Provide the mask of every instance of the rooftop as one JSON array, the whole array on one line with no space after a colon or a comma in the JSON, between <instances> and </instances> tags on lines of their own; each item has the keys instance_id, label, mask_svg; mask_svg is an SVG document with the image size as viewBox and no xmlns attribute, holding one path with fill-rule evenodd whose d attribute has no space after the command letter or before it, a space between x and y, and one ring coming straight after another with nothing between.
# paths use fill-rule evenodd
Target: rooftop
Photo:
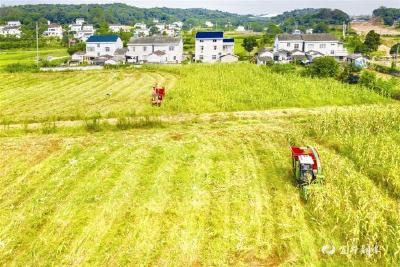
<instances>
[{"instance_id":1,"label":"rooftop","mask_svg":"<svg viewBox=\"0 0 400 267\"><path fill-rule=\"evenodd\" d=\"M130 39L129 44L176 44L180 42L181 40L182 39L178 37L160 36L148 36L150 37L146 37L134 38L134 37Z\"/></svg>"},{"instance_id":2,"label":"rooftop","mask_svg":"<svg viewBox=\"0 0 400 267\"><path fill-rule=\"evenodd\" d=\"M87 41L87 43L91 43L89 42L95 43L99 43L103 42L107 43L111 42L115 42L117 41L119 37L116 35L92 35Z\"/></svg>"},{"instance_id":3,"label":"rooftop","mask_svg":"<svg viewBox=\"0 0 400 267\"><path fill-rule=\"evenodd\" d=\"M196 39L222 39L224 37L224 33L222 32L197 32L196 35Z\"/></svg>"},{"instance_id":4,"label":"rooftop","mask_svg":"<svg viewBox=\"0 0 400 267\"><path fill-rule=\"evenodd\" d=\"M334 35L327 33L317 33L313 34L282 34L278 35L278 39L281 41L298 41L296 40L303 41L338 41L338 40Z\"/></svg>"},{"instance_id":5,"label":"rooftop","mask_svg":"<svg viewBox=\"0 0 400 267\"><path fill-rule=\"evenodd\" d=\"M224 41L222 42L227 43L233 43L234 42L234 38L227 38L222 40Z\"/></svg>"}]
</instances>

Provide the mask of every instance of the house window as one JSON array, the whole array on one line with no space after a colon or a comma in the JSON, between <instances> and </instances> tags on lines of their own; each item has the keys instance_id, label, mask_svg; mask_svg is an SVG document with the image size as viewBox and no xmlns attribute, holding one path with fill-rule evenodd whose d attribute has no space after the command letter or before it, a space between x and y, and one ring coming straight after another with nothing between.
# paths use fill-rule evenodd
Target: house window
<instances>
[{"instance_id":1,"label":"house window","mask_svg":"<svg viewBox=\"0 0 400 267\"><path fill-rule=\"evenodd\" d=\"M205 59L204 58L203 55L200 55L199 58L201 60Z\"/></svg>"},{"instance_id":2,"label":"house window","mask_svg":"<svg viewBox=\"0 0 400 267\"><path fill-rule=\"evenodd\" d=\"M331 46L335 46L335 43L331 43Z\"/></svg>"},{"instance_id":3,"label":"house window","mask_svg":"<svg viewBox=\"0 0 400 267\"><path fill-rule=\"evenodd\" d=\"M291 43L287 43L287 47L290 47L291 45Z\"/></svg>"},{"instance_id":4,"label":"house window","mask_svg":"<svg viewBox=\"0 0 400 267\"><path fill-rule=\"evenodd\" d=\"M95 50L95 48L93 47L88 47L88 51L90 52L94 52Z\"/></svg>"},{"instance_id":5,"label":"house window","mask_svg":"<svg viewBox=\"0 0 400 267\"><path fill-rule=\"evenodd\" d=\"M326 48L326 44L321 44L318 46L322 49Z\"/></svg>"},{"instance_id":6,"label":"house window","mask_svg":"<svg viewBox=\"0 0 400 267\"><path fill-rule=\"evenodd\" d=\"M143 46L143 51L147 51L147 47L145 46Z\"/></svg>"},{"instance_id":7,"label":"house window","mask_svg":"<svg viewBox=\"0 0 400 267\"><path fill-rule=\"evenodd\" d=\"M314 48L314 44L308 44L307 48L308 46L308 49L313 49Z\"/></svg>"},{"instance_id":8,"label":"house window","mask_svg":"<svg viewBox=\"0 0 400 267\"><path fill-rule=\"evenodd\" d=\"M176 55L175 57L174 55L173 60L177 60Z\"/></svg>"},{"instance_id":9,"label":"house window","mask_svg":"<svg viewBox=\"0 0 400 267\"><path fill-rule=\"evenodd\" d=\"M217 46L214 46L214 50L217 50Z\"/></svg>"},{"instance_id":10,"label":"house window","mask_svg":"<svg viewBox=\"0 0 400 267\"><path fill-rule=\"evenodd\" d=\"M99 51L97 54L98 58L100 55Z\"/></svg>"},{"instance_id":11,"label":"house window","mask_svg":"<svg viewBox=\"0 0 400 267\"><path fill-rule=\"evenodd\" d=\"M132 47L132 52L135 52L135 47Z\"/></svg>"},{"instance_id":12,"label":"house window","mask_svg":"<svg viewBox=\"0 0 400 267\"><path fill-rule=\"evenodd\" d=\"M201 43L205 42L203 41L205 40L200 40Z\"/></svg>"},{"instance_id":13,"label":"house window","mask_svg":"<svg viewBox=\"0 0 400 267\"><path fill-rule=\"evenodd\" d=\"M97 44L97 47L100 48L100 44Z\"/></svg>"},{"instance_id":14,"label":"house window","mask_svg":"<svg viewBox=\"0 0 400 267\"><path fill-rule=\"evenodd\" d=\"M201 52L205 51L204 50L204 46L201 46Z\"/></svg>"},{"instance_id":15,"label":"house window","mask_svg":"<svg viewBox=\"0 0 400 267\"><path fill-rule=\"evenodd\" d=\"M169 51L174 51L174 46L169 46Z\"/></svg>"},{"instance_id":16,"label":"house window","mask_svg":"<svg viewBox=\"0 0 400 267\"><path fill-rule=\"evenodd\" d=\"M299 44L295 44L294 47L295 49L299 49Z\"/></svg>"},{"instance_id":17,"label":"house window","mask_svg":"<svg viewBox=\"0 0 400 267\"><path fill-rule=\"evenodd\" d=\"M212 55L212 60L216 60L217 58L217 56L216 55Z\"/></svg>"},{"instance_id":18,"label":"house window","mask_svg":"<svg viewBox=\"0 0 400 267\"><path fill-rule=\"evenodd\" d=\"M105 51L108 52L110 52L110 47L105 47Z\"/></svg>"},{"instance_id":19,"label":"house window","mask_svg":"<svg viewBox=\"0 0 400 267\"><path fill-rule=\"evenodd\" d=\"M335 51L333 50L331 50L331 54L334 55Z\"/></svg>"},{"instance_id":20,"label":"house window","mask_svg":"<svg viewBox=\"0 0 400 267\"><path fill-rule=\"evenodd\" d=\"M217 42L217 40L215 39L213 39L213 42Z\"/></svg>"}]
</instances>

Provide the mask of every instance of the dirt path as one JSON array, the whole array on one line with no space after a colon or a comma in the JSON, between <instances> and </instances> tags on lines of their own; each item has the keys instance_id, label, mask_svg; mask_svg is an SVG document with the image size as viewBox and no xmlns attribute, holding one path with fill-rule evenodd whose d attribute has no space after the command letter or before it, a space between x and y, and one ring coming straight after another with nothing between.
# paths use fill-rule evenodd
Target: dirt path
<instances>
[{"instance_id":1,"label":"dirt path","mask_svg":"<svg viewBox=\"0 0 400 267\"><path fill-rule=\"evenodd\" d=\"M189 113L172 115L148 116L141 116L131 117L131 123L145 119L157 121L164 123L178 124L188 122L200 122L223 121L238 119L264 119L281 118L297 116L302 116L320 114L328 112L346 112L352 110L358 110L367 107L375 106L379 107L379 104L371 104L373 105L350 106L330 106L311 108L298 108L276 109L257 111L245 111L223 112L196 114ZM26 124L10 124L8 125L0 124L0 128L5 130L16 129L25 129L30 130L39 129L46 125L54 125L57 127L75 127L84 126L87 122L84 120L78 120L74 121L66 121L46 122ZM120 118L105 118L103 119L99 119L98 123L103 124L116 125ZM397 104L391 104L394 105L400 106Z\"/></svg>"}]
</instances>

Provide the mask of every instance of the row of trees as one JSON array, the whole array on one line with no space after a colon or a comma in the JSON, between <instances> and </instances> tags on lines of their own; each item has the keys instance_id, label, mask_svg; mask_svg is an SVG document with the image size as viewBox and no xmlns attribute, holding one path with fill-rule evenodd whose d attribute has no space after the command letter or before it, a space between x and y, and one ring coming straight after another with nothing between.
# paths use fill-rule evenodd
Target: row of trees
<instances>
[{"instance_id":1,"label":"row of trees","mask_svg":"<svg viewBox=\"0 0 400 267\"><path fill-rule=\"evenodd\" d=\"M400 20L400 8L391 8L381 7L379 8L374 10L373 12L373 16L382 18L383 21L385 25L392 26L395 22Z\"/></svg>"},{"instance_id":2,"label":"row of trees","mask_svg":"<svg viewBox=\"0 0 400 267\"><path fill-rule=\"evenodd\" d=\"M250 16L234 14L226 12L203 9L184 9L162 8L140 8L123 4L97 4L65 5L58 4L56 5L40 4L42 5L27 5L4 7L0 7L0 20L6 21L9 20L19 20L30 29L33 30L35 21L43 21L47 24L47 20L61 24L66 25L73 22L76 18L80 17L84 18L89 23L99 28L106 23L114 24L118 23L128 25L132 25L137 22L144 22L151 25L155 19L169 23L176 21L182 21L186 27L199 25L203 25L205 21L209 20L221 25L229 23L233 25L243 25L249 23L254 23L255 19ZM263 18L258 20L265 21Z\"/></svg>"}]
</instances>

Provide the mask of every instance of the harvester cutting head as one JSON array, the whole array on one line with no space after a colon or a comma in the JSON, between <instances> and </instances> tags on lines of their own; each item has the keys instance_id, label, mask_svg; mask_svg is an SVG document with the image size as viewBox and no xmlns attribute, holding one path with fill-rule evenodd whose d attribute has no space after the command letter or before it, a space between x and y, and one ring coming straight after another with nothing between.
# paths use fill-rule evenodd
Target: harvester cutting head
<instances>
[{"instance_id":1,"label":"harvester cutting head","mask_svg":"<svg viewBox=\"0 0 400 267\"><path fill-rule=\"evenodd\" d=\"M296 180L297 186L302 189L301 193L304 198L307 199L309 186L313 184L318 184L323 182L324 178L322 174L322 169L321 164L320 157L317 151L314 147L310 146L304 147L299 147L291 146L292 158L292 162L293 174Z\"/></svg>"}]
</instances>

